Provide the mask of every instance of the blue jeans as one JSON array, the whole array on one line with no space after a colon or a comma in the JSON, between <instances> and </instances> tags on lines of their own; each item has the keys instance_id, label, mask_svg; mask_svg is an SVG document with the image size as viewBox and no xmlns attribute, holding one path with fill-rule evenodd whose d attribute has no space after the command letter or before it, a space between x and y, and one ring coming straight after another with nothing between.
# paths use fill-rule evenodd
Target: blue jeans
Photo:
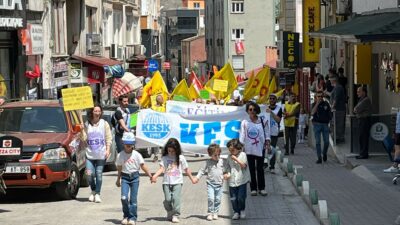
<instances>
[{"instance_id":1,"label":"blue jeans","mask_svg":"<svg viewBox=\"0 0 400 225\"><path fill-rule=\"evenodd\" d=\"M88 180L90 185L91 190L98 194L100 194L102 183L102 175L104 167L106 161L104 159L102 160L94 160L86 159L86 175L88 176Z\"/></svg>"},{"instance_id":2,"label":"blue jeans","mask_svg":"<svg viewBox=\"0 0 400 225\"><path fill-rule=\"evenodd\" d=\"M246 183L236 187L229 187L230 194L230 198L232 205L234 213L241 213L239 212L245 210L245 205L247 193L247 183Z\"/></svg>"},{"instance_id":3,"label":"blue jeans","mask_svg":"<svg viewBox=\"0 0 400 225\"><path fill-rule=\"evenodd\" d=\"M135 172L131 174L122 174L121 179L121 200L123 212L123 218L127 218L130 220L136 221L137 219L137 198L139 186L139 172Z\"/></svg>"},{"instance_id":4,"label":"blue jeans","mask_svg":"<svg viewBox=\"0 0 400 225\"><path fill-rule=\"evenodd\" d=\"M316 143L316 147L317 155L318 159L321 159L321 134L322 134L324 145L322 154L325 155L326 155L328 150L329 144L329 129L328 124L322 123L313 123L315 139Z\"/></svg>"},{"instance_id":5,"label":"blue jeans","mask_svg":"<svg viewBox=\"0 0 400 225\"><path fill-rule=\"evenodd\" d=\"M115 134L115 141L118 154L119 153L124 150L124 147L122 139L122 134L121 136L117 134Z\"/></svg>"},{"instance_id":6,"label":"blue jeans","mask_svg":"<svg viewBox=\"0 0 400 225\"><path fill-rule=\"evenodd\" d=\"M215 184L207 183L208 202L208 213L218 213L220 208L222 192L222 185L218 184Z\"/></svg>"}]
</instances>

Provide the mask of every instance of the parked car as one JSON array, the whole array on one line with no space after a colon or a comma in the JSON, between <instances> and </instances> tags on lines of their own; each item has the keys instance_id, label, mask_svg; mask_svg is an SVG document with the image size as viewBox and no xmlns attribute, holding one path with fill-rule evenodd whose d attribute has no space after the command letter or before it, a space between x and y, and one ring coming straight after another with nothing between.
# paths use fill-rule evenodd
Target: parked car
<instances>
[{"instance_id":1,"label":"parked car","mask_svg":"<svg viewBox=\"0 0 400 225\"><path fill-rule=\"evenodd\" d=\"M3 176L7 188L16 188L20 187L35 188L43 188L54 187L57 194L63 199L71 199L76 198L80 186L88 186L85 174L85 143L80 140L80 126L81 122L77 111L70 111L66 112L63 110L62 103L56 100L37 100L33 101L24 101L7 103L0 107L0 136L13 136L22 140L23 144L21 158L7 162L5 174Z\"/></svg>"}]
</instances>

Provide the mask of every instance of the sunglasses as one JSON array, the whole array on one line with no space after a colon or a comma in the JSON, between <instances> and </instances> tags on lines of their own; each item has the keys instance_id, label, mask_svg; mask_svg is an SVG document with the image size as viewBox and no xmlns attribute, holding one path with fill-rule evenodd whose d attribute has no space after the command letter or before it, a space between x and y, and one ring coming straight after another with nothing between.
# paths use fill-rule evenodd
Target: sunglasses
<instances>
[{"instance_id":1,"label":"sunglasses","mask_svg":"<svg viewBox=\"0 0 400 225\"><path fill-rule=\"evenodd\" d=\"M255 108L249 108L248 111L255 111Z\"/></svg>"}]
</instances>

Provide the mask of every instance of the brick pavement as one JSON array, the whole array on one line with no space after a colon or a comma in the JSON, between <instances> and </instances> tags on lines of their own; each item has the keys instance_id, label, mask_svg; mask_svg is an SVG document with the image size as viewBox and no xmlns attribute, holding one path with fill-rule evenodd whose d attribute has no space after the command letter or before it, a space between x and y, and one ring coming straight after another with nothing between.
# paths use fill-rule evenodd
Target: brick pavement
<instances>
[{"instance_id":1,"label":"brick pavement","mask_svg":"<svg viewBox=\"0 0 400 225\"><path fill-rule=\"evenodd\" d=\"M392 225L400 213L400 187L396 190L385 185L378 183L369 182L358 176L349 169L346 168L330 156L327 162L322 164L316 164L316 155L313 149L304 144L297 144L294 155L290 155L289 158L298 169L298 173L304 175L304 180L309 180L311 189L316 189L320 200L327 200L328 208L330 212L337 212L341 219L341 224L350 225Z\"/></svg>"}]
</instances>

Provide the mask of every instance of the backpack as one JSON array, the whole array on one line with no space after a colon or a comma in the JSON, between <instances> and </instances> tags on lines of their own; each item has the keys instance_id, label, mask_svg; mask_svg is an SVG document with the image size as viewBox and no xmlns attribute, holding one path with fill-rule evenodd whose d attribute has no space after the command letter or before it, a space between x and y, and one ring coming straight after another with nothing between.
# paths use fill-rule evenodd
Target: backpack
<instances>
[{"instance_id":1,"label":"backpack","mask_svg":"<svg viewBox=\"0 0 400 225\"><path fill-rule=\"evenodd\" d=\"M114 127L115 128L117 124L116 114L115 116L116 112L114 112L111 118L111 123L112 127Z\"/></svg>"}]
</instances>

